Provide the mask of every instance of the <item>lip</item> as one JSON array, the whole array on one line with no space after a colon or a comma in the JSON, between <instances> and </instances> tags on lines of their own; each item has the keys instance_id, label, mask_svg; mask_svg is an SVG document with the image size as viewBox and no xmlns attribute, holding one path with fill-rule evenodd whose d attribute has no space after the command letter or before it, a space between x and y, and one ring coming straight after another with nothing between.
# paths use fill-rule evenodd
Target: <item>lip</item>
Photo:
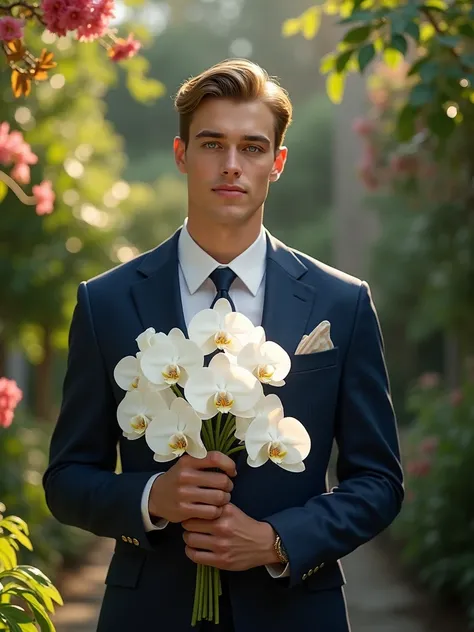
<instances>
[{"instance_id":1,"label":"lip","mask_svg":"<svg viewBox=\"0 0 474 632\"><path fill-rule=\"evenodd\" d=\"M238 197L244 195L246 192L242 187L230 185L225 185L214 188L213 187L213 191L218 194L225 197Z\"/></svg>"}]
</instances>

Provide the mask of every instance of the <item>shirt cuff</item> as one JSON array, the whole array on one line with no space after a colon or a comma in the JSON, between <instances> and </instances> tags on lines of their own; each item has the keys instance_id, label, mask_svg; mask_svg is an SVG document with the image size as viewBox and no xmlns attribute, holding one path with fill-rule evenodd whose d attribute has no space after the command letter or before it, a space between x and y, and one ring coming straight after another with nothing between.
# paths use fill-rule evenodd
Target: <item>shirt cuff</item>
<instances>
[{"instance_id":1,"label":"shirt cuff","mask_svg":"<svg viewBox=\"0 0 474 632\"><path fill-rule=\"evenodd\" d=\"M277 579L288 577L290 576L290 572L289 563L283 567L283 564L275 563L276 564L266 565L266 569L272 578Z\"/></svg>"},{"instance_id":2,"label":"shirt cuff","mask_svg":"<svg viewBox=\"0 0 474 632\"><path fill-rule=\"evenodd\" d=\"M152 522L149 512L148 505L149 507L149 497L153 484L157 477L165 472L159 472L151 477L148 481L145 487L142 495L141 508L142 517L145 530L147 532L164 529L168 525L168 521L164 519L159 519L155 521L157 522Z\"/></svg>"}]
</instances>

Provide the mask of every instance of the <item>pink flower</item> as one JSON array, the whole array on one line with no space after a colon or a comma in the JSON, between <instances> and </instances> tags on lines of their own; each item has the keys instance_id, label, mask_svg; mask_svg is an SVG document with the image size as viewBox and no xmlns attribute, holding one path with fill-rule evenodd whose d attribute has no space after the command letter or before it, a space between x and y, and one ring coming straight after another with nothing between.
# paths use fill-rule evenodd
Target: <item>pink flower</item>
<instances>
[{"instance_id":1,"label":"pink flower","mask_svg":"<svg viewBox=\"0 0 474 632\"><path fill-rule=\"evenodd\" d=\"M88 2L89 8L89 14L88 18L77 30L77 38L81 41L90 41L101 37L107 32L110 21L115 17L115 4L114 0L95 0Z\"/></svg>"},{"instance_id":2,"label":"pink flower","mask_svg":"<svg viewBox=\"0 0 474 632\"><path fill-rule=\"evenodd\" d=\"M24 22L22 20L15 18L11 16L6 16L1 18L0 19L0 41L10 42L16 39L21 39L23 35Z\"/></svg>"},{"instance_id":3,"label":"pink flower","mask_svg":"<svg viewBox=\"0 0 474 632\"><path fill-rule=\"evenodd\" d=\"M37 215L43 215L52 213L54 206L55 194L52 189L52 185L51 181L44 181L38 185L32 187L33 194L36 198L37 203L36 210Z\"/></svg>"},{"instance_id":4,"label":"pink flower","mask_svg":"<svg viewBox=\"0 0 474 632\"><path fill-rule=\"evenodd\" d=\"M363 117L359 117L353 120L352 126L352 130L357 134L361 136L367 136L371 134L374 130L374 123L367 119L361 118Z\"/></svg>"},{"instance_id":5,"label":"pink flower","mask_svg":"<svg viewBox=\"0 0 474 632\"><path fill-rule=\"evenodd\" d=\"M415 477L421 477L425 476L430 472L431 468L431 464L429 460L425 458L409 462L407 466L407 472L411 475Z\"/></svg>"},{"instance_id":6,"label":"pink flower","mask_svg":"<svg viewBox=\"0 0 474 632\"><path fill-rule=\"evenodd\" d=\"M70 0L42 0L42 6L45 23L49 31L63 37L69 31L76 31L77 38L82 41L91 41L104 35L108 28L110 20L114 17L115 0L77 0L71 4Z\"/></svg>"},{"instance_id":7,"label":"pink flower","mask_svg":"<svg viewBox=\"0 0 474 632\"><path fill-rule=\"evenodd\" d=\"M22 392L18 387L15 381L4 378L0 378L0 427L6 428L10 426L12 422L14 410L23 397Z\"/></svg>"},{"instance_id":8,"label":"pink flower","mask_svg":"<svg viewBox=\"0 0 474 632\"><path fill-rule=\"evenodd\" d=\"M435 452L438 446L439 442L438 438L434 436L429 436L431 437L427 437L421 442L420 447L421 452L425 454L431 454Z\"/></svg>"},{"instance_id":9,"label":"pink flower","mask_svg":"<svg viewBox=\"0 0 474 632\"><path fill-rule=\"evenodd\" d=\"M425 390L427 390L438 387L440 383L440 377L438 373L432 372L425 373L419 378L418 383L419 387Z\"/></svg>"},{"instance_id":10,"label":"pink flower","mask_svg":"<svg viewBox=\"0 0 474 632\"><path fill-rule=\"evenodd\" d=\"M451 392L450 396L450 400L453 407L456 407L460 405L463 400L463 394L461 390L460 389L456 389Z\"/></svg>"},{"instance_id":11,"label":"pink flower","mask_svg":"<svg viewBox=\"0 0 474 632\"><path fill-rule=\"evenodd\" d=\"M110 57L113 61L118 62L131 57L135 55L141 47L141 43L133 38L131 33L126 40L120 38L117 43L110 49L109 54Z\"/></svg>"},{"instance_id":12,"label":"pink flower","mask_svg":"<svg viewBox=\"0 0 474 632\"><path fill-rule=\"evenodd\" d=\"M19 183L22 184L27 184L31 181L30 169L29 165L23 162L18 162L13 168L10 173L11 177Z\"/></svg>"},{"instance_id":13,"label":"pink flower","mask_svg":"<svg viewBox=\"0 0 474 632\"><path fill-rule=\"evenodd\" d=\"M417 156L413 155L395 155L391 157L390 164L391 169L394 173L399 174L416 174L418 167L418 160Z\"/></svg>"}]
</instances>

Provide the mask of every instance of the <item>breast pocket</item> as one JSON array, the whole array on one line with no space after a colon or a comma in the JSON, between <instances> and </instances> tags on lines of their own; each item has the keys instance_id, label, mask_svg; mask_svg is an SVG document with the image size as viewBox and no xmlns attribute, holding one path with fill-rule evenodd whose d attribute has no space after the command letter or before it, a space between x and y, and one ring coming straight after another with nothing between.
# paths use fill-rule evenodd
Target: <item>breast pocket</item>
<instances>
[{"instance_id":1,"label":"breast pocket","mask_svg":"<svg viewBox=\"0 0 474 632\"><path fill-rule=\"evenodd\" d=\"M323 370L337 367L339 355L339 347L334 347L334 348L326 351L307 354L290 354L291 364L290 375L300 373Z\"/></svg>"}]
</instances>

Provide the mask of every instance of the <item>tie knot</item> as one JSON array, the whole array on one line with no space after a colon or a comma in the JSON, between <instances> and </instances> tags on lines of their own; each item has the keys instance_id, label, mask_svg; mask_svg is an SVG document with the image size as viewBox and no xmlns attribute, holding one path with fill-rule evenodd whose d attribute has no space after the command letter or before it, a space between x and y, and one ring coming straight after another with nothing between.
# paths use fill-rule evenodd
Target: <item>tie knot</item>
<instances>
[{"instance_id":1,"label":"tie knot","mask_svg":"<svg viewBox=\"0 0 474 632\"><path fill-rule=\"evenodd\" d=\"M209 277L215 285L217 292L229 292L230 287L237 276L235 272L228 267L219 267L212 272Z\"/></svg>"}]
</instances>

